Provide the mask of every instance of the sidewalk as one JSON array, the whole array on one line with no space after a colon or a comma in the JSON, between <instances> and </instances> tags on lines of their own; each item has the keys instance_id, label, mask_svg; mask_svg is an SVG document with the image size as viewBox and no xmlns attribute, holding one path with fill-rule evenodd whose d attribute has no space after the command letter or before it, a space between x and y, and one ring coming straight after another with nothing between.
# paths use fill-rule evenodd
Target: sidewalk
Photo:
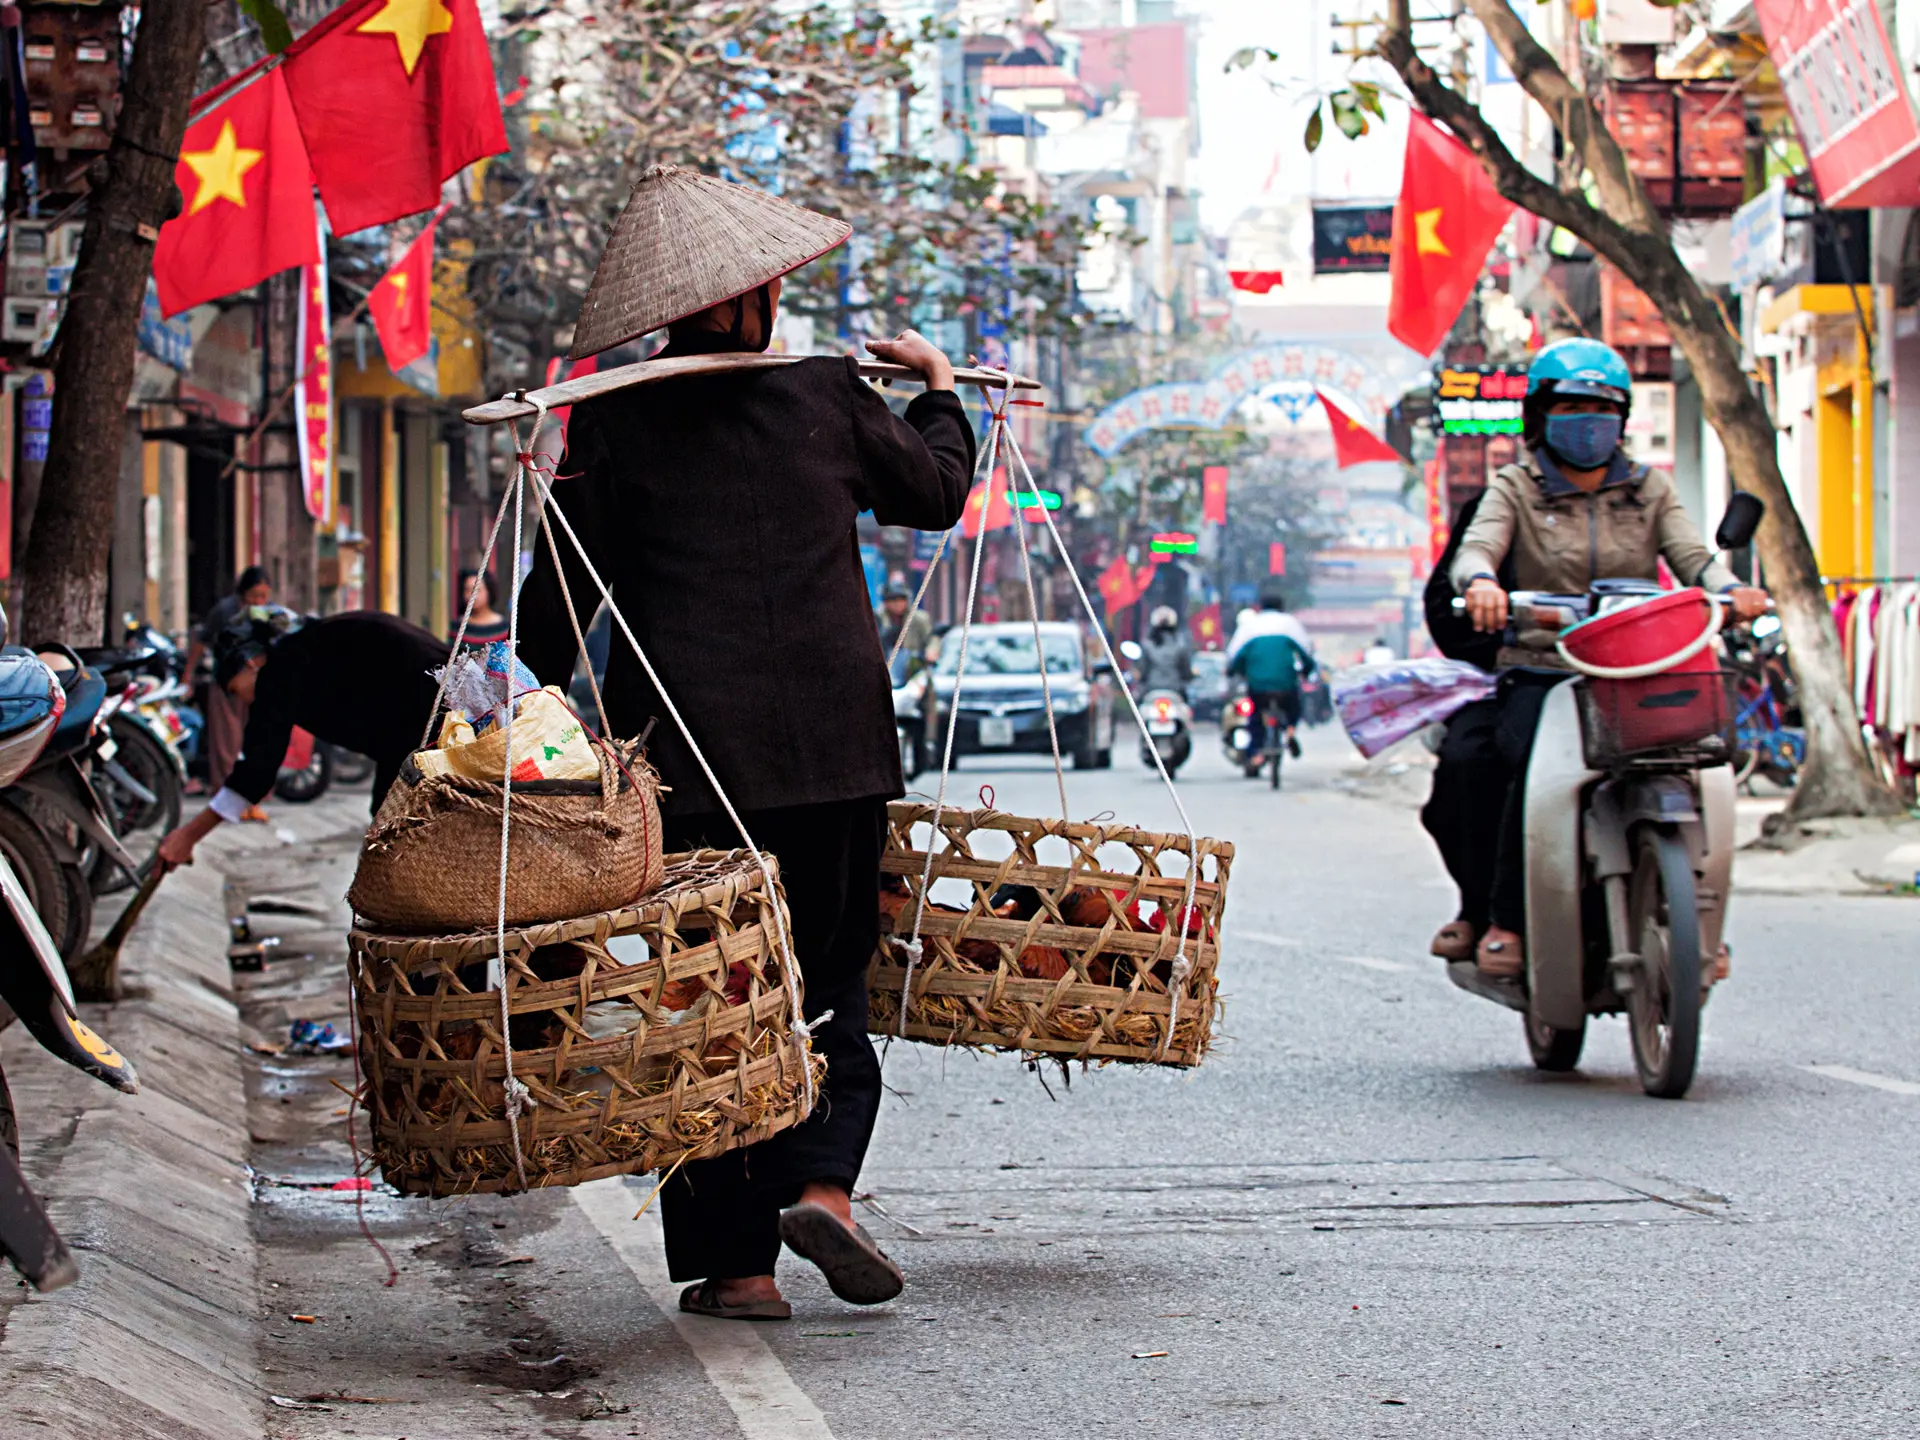
<instances>
[{"instance_id":1,"label":"sidewalk","mask_svg":"<svg viewBox=\"0 0 1920 1440\"><path fill-rule=\"evenodd\" d=\"M365 823L364 790L303 807L276 805L271 826L225 826L201 847L197 863L164 882L122 953L122 971L132 997L114 1006L82 1006L84 1018L134 1061L142 1082L139 1095L121 1096L47 1056L17 1025L0 1034L0 1051L20 1116L24 1167L80 1263L81 1280L44 1298L17 1286L0 1293L0 1389L6 1394L7 1433L165 1440L254 1440L264 1432L266 1400L258 1353L258 1257L253 1225L243 1030L228 965L225 874L267 850ZM129 897L126 891L103 899L96 928L103 932Z\"/></svg>"}]
</instances>

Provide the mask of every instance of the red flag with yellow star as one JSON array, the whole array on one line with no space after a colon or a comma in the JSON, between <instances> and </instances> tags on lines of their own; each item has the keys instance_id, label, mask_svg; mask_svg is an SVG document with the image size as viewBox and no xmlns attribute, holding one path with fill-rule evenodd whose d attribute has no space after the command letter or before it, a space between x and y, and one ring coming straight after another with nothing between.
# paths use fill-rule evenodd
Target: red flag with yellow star
<instances>
[{"instance_id":1,"label":"red flag with yellow star","mask_svg":"<svg viewBox=\"0 0 1920 1440\"><path fill-rule=\"evenodd\" d=\"M1425 357L1438 349L1477 283L1485 257L1515 207L1500 195L1472 152L1425 117L1415 112L1410 117L1401 190L1394 209L1390 258L1391 292L1387 327L1394 336Z\"/></svg>"},{"instance_id":2,"label":"red flag with yellow star","mask_svg":"<svg viewBox=\"0 0 1920 1440\"><path fill-rule=\"evenodd\" d=\"M445 180L473 161L508 150L491 58L475 0L349 0L287 49L282 66L331 226L340 235L436 207Z\"/></svg>"},{"instance_id":3,"label":"red flag with yellow star","mask_svg":"<svg viewBox=\"0 0 1920 1440\"><path fill-rule=\"evenodd\" d=\"M185 131L175 177L183 199L182 214L161 226L155 250L153 275L164 314L169 315L252 286L282 270L313 263L319 254L310 169L285 86L278 72L271 72L202 115Z\"/></svg>"},{"instance_id":4,"label":"red flag with yellow star","mask_svg":"<svg viewBox=\"0 0 1920 1440\"><path fill-rule=\"evenodd\" d=\"M1378 436L1330 399L1324 392L1316 390L1316 394L1325 410L1331 427L1335 451L1336 467L1343 469L1353 465L1381 461L1399 463L1402 457Z\"/></svg>"},{"instance_id":5,"label":"red flag with yellow star","mask_svg":"<svg viewBox=\"0 0 1920 1440\"><path fill-rule=\"evenodd\" d=\"M368 306L388 368L396 373L427 353L431 344L431 292L435 217L408 248L399 261L382 276L368 296Z\"/></svg>"}]
</instances>

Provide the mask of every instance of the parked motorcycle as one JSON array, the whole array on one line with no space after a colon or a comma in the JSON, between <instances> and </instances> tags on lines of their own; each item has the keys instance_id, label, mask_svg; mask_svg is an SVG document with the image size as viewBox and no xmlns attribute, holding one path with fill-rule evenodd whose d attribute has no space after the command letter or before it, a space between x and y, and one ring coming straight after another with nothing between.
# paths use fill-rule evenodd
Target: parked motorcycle
<instances>
[{"instance_id":1,"label":"parked motorcycle","mask_svg":"<svg viewBox=\"0 0 1920 1440\"><path fill-rule=\"evenodd\" d=\"M1696 1070L1701 1013L1722 947L1734 838L1733 704L1726 671L1699 667L1722 627L1720 598L1633 581L1597 581L1584 596L1511 593L1508 643L1547 649L1581 673L1546 690L1525 782L1526 970L1515 981L1488 978L1469 959L1448 964L1453 984L1522 1012L1530 1054L1541 1069L1566 1072L1578 1064L1588 1015L1626 1011L1637 1072L1647 1094L1674 1099L1686 1094ZM1662 652L1604 665L1576 654L1569 623L1618 616ZM1715 538L1723 550L1748 544L1764 510L1757 498L1737 495ZM1705 613L1706 629L1675 649L1653 621L1668 628Z\"/></svg>"},{"instance_id":2,"label":"parked motorcycle","mask_svg":"<svg viewBox=\"0 0 1920 1440\"><path fill-rule=\"evenodd\" d=\"M88 668L99 674L109 689L94 736L90 773L116 833L140 870L151 863L161 839L180 822L186 779L186 761L178 743L188 728L173 706L186 695L177 676L182 664L178 650L165 636L128 618L125 646L109 648L81 648L75 652ZM101 850L88 870L94 894L103 894L132 882L113 857Z\"/></svg>"},{"instance_id":3,"label":"parked motorcycle","mask_svg":"<svg viewBox=\"0 0 1920 1440\"><path fill-rule=\"evenodd\" d=\"M51 841L22 809L0 801L0 967L0 1008L8 1012L0 1024L15 1017L52 1054L115 1088L131 1094L139 1088L133 1066L79 1019L71 985L41 902L60 919L67 892ZM18 1124L4 1077L0 1075L0 1248L33 1287L46 1292L78 1277L77 1265L18 1166ZM35 763L58 732L71 696L50 667L24 648L5 645L6 618L0 610L0 788L12 786Z\"/></svg>"},{"instance_id":4,"label":"parked motorcycle","mask_svg":"<svg viewBox=\"0 0 1920 1440\"><path fill-rule=\"evenodd\" d=\"M1735 767L1737 780L1745 786L1756 773L1783 788L1793 787L1805 758L1805 734L1795 683L1778 617L1768 616L1756 621L1747 632L1728 637L1728 662L1738 674L1739 709L1735 717L1736 739Z\"/></svg>"}]
</instances>

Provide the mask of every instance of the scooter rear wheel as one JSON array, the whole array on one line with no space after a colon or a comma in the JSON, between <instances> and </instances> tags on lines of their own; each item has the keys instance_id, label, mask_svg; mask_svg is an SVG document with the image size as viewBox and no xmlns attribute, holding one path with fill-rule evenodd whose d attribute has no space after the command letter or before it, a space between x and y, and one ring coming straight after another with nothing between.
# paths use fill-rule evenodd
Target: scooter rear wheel
<instances>
[{"instance_id":1,"label":"scooter rear wheel","mask_svg":"<svg viewBox=\"0 0 1920 1440\"><path fill-rule=\"evenodd\" d=\"M1689 1088L1696 1069L1700 1026L1701 986L1700 930L1692 859L1678 834L1644 825L1634 833L1635 863L1629 886L1629 936L1641 961L1628 1000L1631 1037L1636 1066L1645 1093L1658 1098L1681 1098Z\"/></svg>"},{"instance_id":2,"label":"scooter rear wheel","mask_svg":"<svg viewBox=\"0 0 1920 1440\"><path fill-rule=\"evenodd\" d=\"M1573 1071L1577 1066L1582 1052L1586 1030L1584 1020L1577 1028L1561 1029L1540 1020L1530 1009L1522 1015L1529 1050L1534 1064L1540 1070L1559 1073Z\"/></svg>"}]
</instances>

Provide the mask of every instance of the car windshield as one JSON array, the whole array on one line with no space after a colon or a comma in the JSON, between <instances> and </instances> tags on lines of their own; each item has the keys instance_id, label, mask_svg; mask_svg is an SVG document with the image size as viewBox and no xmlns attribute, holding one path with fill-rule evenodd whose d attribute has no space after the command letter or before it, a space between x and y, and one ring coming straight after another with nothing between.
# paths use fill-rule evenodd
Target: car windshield
<instances>
[{"instance_id":1,"label":"car windshield","mask_svg":"<svg viewBox=\"0 0 1920 1440\"><path fill-rule=\"evenodd\" d=\"M1224 673L1226 665L1226 658L1223 653L1210 651L1196 654L1191 662L1195 673L1211 672Z\"/></svg>"},{"instance_id":2,"label":"car windshield","mask_svg":"<svg viewBox=\"0 0 1920 1440\"><path fill-rule=\"evenodd\" d=\"M1003 675L1038 674L1033 633L1029 630L1024 632L975 632L969 639L967 647L967 675ZM1042 632L1047 673L1057 675L1072 675L1080 672L1080 646L1076 636L1058 632ZM961 643L957 633L946 638L938 665L938 673L951 676L958 668Z\"/></svg>"}]
</instances>

